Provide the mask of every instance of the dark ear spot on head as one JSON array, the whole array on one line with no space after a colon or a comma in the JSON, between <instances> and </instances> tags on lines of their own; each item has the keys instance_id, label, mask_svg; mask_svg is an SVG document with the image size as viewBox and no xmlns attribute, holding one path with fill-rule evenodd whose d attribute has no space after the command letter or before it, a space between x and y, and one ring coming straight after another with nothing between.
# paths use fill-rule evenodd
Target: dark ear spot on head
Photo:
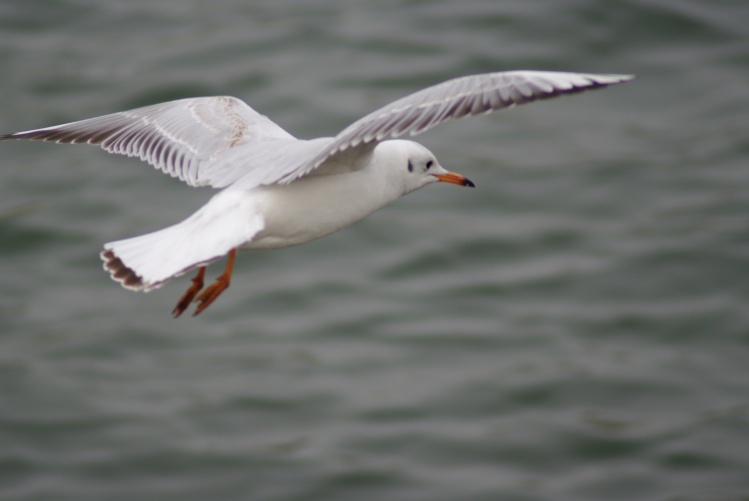
<instances>
[{"instance_id":1,"label":"dark ear spot on head","mask_svg":"<svg viewBox=\"0 0 749 501\"><path fill-rule=\"evenodd\" d=\"M413 172L413 165L410 159L408 162L408 170L409 172Z\"/></svg>"}]
</instances>

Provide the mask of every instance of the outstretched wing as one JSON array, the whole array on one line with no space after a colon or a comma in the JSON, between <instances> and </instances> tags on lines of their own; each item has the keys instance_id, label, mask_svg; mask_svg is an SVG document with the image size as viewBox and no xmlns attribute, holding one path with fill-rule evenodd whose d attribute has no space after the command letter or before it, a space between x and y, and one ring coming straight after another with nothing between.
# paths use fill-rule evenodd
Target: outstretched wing
<instances>
[{"instance_id":1,"label":"outstretched wing","mask_svg":"<svg viewBox=\"0 0 749 501\"><path fill-rule=\"evenodd\" d=\"M266 141L294 140L293 136L265 116L258 113L242 101L232 97L219 96L185 99L158 104L81 121L50 127L0 136L0 140L25 139L77 144L84 143L99 145L110 153L138 157L164 172L193 186L207 186L222 187L244 174L240 170L227 178L226 166L220 160L240 147Z\"/></svg>"},{"instance_id":2,"label":"outstretched wing","mask_svg":"<svg viewBox=\"0 0 749 501\"><path fill-rule=\"evenodd\" d=\"M308 161L278 180L287 183L310 172L335 155L353 148L357 148L392 137L419 134L449 120L478 115L535 101L625 82L635 77L628 75L606 75L535 71L511 71L468 76L447 81L409 95L371 113L353 123L336 136L328 146Z\"/></svg>"},{"instance_id":3,"label":"outstretched wing","mask_svg":"<svg viewBox=\"0 0 749 501\"><path fill-rule=\"evenodd\" d=\"M449 120L481 114L547 98L625 82L634 77L626 75L604 75L533 71L512 71L462 77L429 87L398 100L356 121L333 138L320 138L309 141L298 140L240 100L230 97L207 97L178 100L57 126L0 136L0 140L25 139L70 143L98 144L110 153L138 157L166 173L193 186L225 187L241 179L244 188L260 185L286 184L313 171L330 159L347 151L355 155L361 149L372 148L378 142L390 137L418 134Z\"/></svg>"}]
</instances>

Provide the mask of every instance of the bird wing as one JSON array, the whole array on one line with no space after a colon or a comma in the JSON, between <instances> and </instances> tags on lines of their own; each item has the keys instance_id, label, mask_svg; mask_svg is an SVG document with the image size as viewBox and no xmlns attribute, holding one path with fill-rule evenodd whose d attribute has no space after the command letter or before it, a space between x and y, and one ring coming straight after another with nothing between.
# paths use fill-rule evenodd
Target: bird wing
<instances>
[{"instance_id":1,"label":"bird wing","mask_svg":"<svg viewBox=\"0 0 749 501\"><path fill-rule=\"evenodd\" d=\"M474 75L454 79L421 90L391 103L356 121L346 128L309 160L280 174L277 183L288 183L311 172L333 157L346 151L358 148L371 148L373 143L407 134L415 136L449 120L478 115L564 94L570 94L629 81L634 77L630 75L606 75L522 70Z\"/></svg>"},{"instance_id":2,"label":"bird wing","mask_svg":"<svg viewBox=\"0 0 749 501\"><path fill-rule=\"evenodd\" d=\"M328 162L348 153L353 158L370 150L380 141L408 134L414 136L448 120L482 114L539 100L625 82L634 78L628 75L605 75L534 71L511 71L468 76L447 81L411 94L371 113L353 123L333 138L299 140L240 100L232 97L205 97L173 101L67 124L0 136L0 139L26 139L70 143L98 144L110 153L137 157L192 186L226 187L240 180L243 190L261 185L286 184L311 173L326 163L336 169L346 169L347 162Z\"/></svg>"},{"instance_id":3,"label":"bird wing","mask_svg":"<svg viewBox=\"0 0 749 501\"><path fill-rule=\"evenodd\" d=\"M110 153L138 157L164 172L193 186L223 187L241 177L245 173L237 168L235 161L225 164L224 159L233 156L234 151L262 143L274 144L279 148L298 140L265 116L258 113L241 100L226 96L185 99L163 103L66 124L0 136L0 139L25 139L77 144L84 143L99 145Z\"/></svg>"}]
</instances>

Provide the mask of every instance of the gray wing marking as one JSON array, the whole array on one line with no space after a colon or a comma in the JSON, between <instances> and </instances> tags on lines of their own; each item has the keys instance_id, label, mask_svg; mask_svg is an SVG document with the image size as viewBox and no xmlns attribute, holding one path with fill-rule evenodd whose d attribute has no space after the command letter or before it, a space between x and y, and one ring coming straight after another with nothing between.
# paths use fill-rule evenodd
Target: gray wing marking
<instances>
[{"instance_id":1,"label":"gray wing marking","mask_svg":"<svg viewBox=\"0 0 749 501\"><path fill-rule=\"evenodd\" d=\"M234 162L235 171L230 172L223 160L230 152L256 143L297 140L269 119L255 111L242 101L233 97L219 96L186 99L168 102L61 125L1 136L0 139L25 139L77 144L84 143L98 145L110 153L138 157L164 172L193 186L226 186L246 173Z\"/></svg>"},{"instance_id":2,"label":"gray wing marking","mask_svg":"<svg viewBox=\"0 0 749 501\"><path fill-rule=\"evenodd\" d=\"M308 141L299 140L240 100L232 97L208 97L178 100L62 125L1 136L0 139L26 139L70 143L98 144L108 152L137 157L192 186L226 187L240 180L243 190L259 185L286 184L310 173L330 160L346 152L355 156L372 148L379 142L387 138L419 134L449 120L478 115L564 94L569 94L625 82L634 77L626 75L604 75L533 71L512 71L469 76L451 80L419 91L383 107L354 122L333 138L320 138Z\"/></svg>"},{"instance_id":3,"label":"gray wing marking","mask_svg":"<svg viewBox=\"0 0 749 501\"><path fill-rule=\"evenodd\" d=\"M351 148L357 148L391 137L398 137L406 134L417 135L450 120L483 114L535 101L607 86L628 81L635 77L628 75L604 75L535 71L510 71L469 76L455 79L424 89L393 102L369 114L353 123L336 136L329 146L281 181L288 182L315 169L331 157Z\"/></svg>"}]
</instances>

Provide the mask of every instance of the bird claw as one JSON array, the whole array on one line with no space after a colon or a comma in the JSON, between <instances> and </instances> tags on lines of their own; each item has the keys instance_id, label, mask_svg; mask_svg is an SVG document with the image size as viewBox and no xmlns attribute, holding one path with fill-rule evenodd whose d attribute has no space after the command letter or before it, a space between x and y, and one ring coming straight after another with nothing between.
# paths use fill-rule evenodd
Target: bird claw
<instances>
[{"instance_id":1,"label":"bird claw","mask_svg":"<svg viewBox=\"0 0 749 501\"><path fill-rule=\"evenodd\" d=\"M230 282L228 277L222 274L218 279L204 290L201 293L194 301L199 304L192 316L196 316L208 307L222 292L228 288Z\"/></svg>"},{"instance_id":2,"label":"bird claw","mask_svg":"<svg viewBox=\"0 0 749 501\"><path fill-rule=\"evenodd\" d=\"M203 288L205 268L201 267L199 270L198 275L192 279L192 284L185 293L179 300L172 312L174 318L179 317L188 307L198 293Z\"/></svg>"},{"instance_id":3,"label":"bird claw","mask_svg":"<svg viewBox=\"0 0 749 501\"><path fill-rule=\"evenodd\" d=\"M234 249L229 252L227 262L224 273L218 277L216 281L202 291L204 283L205 266L200 267L198 273L192 280L192 284L178 302L172 312L175 318L179 317L188 307L193 302L199 303L193 315L194 316L198 315L204 310L225 290L229 287L236 253L238 249Z\"/></svg>"}]
</instances>

